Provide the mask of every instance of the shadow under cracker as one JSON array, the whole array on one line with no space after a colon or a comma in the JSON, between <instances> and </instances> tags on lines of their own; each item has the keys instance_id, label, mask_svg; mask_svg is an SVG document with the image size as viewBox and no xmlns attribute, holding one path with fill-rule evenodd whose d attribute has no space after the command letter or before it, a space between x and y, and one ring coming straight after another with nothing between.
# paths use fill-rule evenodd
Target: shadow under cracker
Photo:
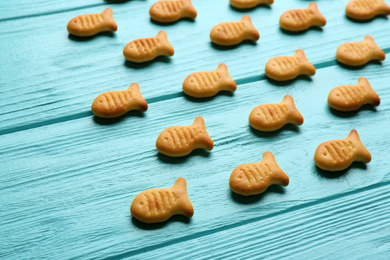
<instances>
[{"instance_id":1,"label":"shadow under cracker","mask_svg":"<svg viewBox=\"0 0 390 260\"><path fill-rule=\"evenodd\" d=\"M337 117L344 118L348 118L356 116L360 111L370 111L375 112L377 111L376 107L370 104L366 104L359 108L358 110L346 112L339 111L329 106L327 106L331 114Z\"/></svg>"},{"instance_id":2,"label":"shadow under cracker","mask_svg":"<svg viewBox=\"0 0 390 260\"><path fill-rule=\"evenodd\" d=\"M283 32L281 33L294 36L298 35L301 35L305 34L310 31L315 31L322 32L323 30L324 29L320 26L312 26L307 29L300 31L292 31L286 30L280 27L279 28L280 32Z\"/></svg>"},{"instance_id":3,"label":"shadow under cracker","mask_svg":"<svg viewBox=\"0 0 390 260\"><path fill-rule=\"evenodd\" d=\"M242 45L249 45L256 46L257 44L257 42L255 41L249 40L245 40L235 45L229 46L225 46L219 45L213 42L210 42L210 43L212 47L213 48L217 50L224 51L232 50L237 48L241 46Z\"/></svg>"},{"instance_id":4,"label":"shadow under cracker","mask_svg":"<svg viewBox=\"0 0 390 260\"><path fill-rule=\"evenodd\" d=\"M305 81L310 82L312 81L312 77L308 75L300 75L295 78L290 80L284 81L277 81L272 79L268 77L266 77L269 83L276 86L286 86L292 84L296 81L301 80Z\"/></svg>"},{"instance_id":5,"label":"shadow under cracker","mask_svg":"<svg viewBox=\"0 0 390 260\"><path fill-rule=\"evenodd\" d=\"M174 215L168 220L164 222L158 223L145 223L140 221L132 216L130 216L130 223L138 228L145 230L155 230L160 229L172 222L179 222L183 223L188 224L191 222L191 218L188 218L182 215Z\"/></svg>"},{"instance_id":6,"label":"shadow under cracker","mask_svg":"<svg viewBox=\"0 0 390 260\"><path fill-rule=\"evenodd\" d=\"M261 131L255 129L249 125L248 127L250 128L251 133L258 137L263 138L271 138L276 137L280 134L285 131L290 131L298 133L300 132L300 130L299 126L292 124L286 124L286 125L279 129L274 131L269 132L265 132Z\"/></svg>"},{"instance_id":7,"label":"shadow under cracker","mask_svg":"<svg viewBox=\"0 0 390 260\"><path fill-rule=\"evenodd\" d=\"M360 70L366 67L366 66L373 65L382 65L382 62L377 60L372 60L370 61L365 64L357 66L352 66L344 64L338 61L337 60L337 64L341 66L343 68L349 70Z\"/></svg>"},{"instance_id":8,"label":"shadow under cracker","mask_svg":"<svg viewBox=\"0 0 390 260\"><path fill-rule=\"evenodd\" d=\"M116 37L115 32L110 32L106 31L108 32L101 32L97 34L90 36L85 37L81 37L70 34L68 36L69 39L73 41L79 42L83 42L90 41L101 36L107 37L114 38Z\"/></svg>"},{"instance_id":9,"label":"shadow under cracker","mask_svg":"<svg viewBox=\"0 0 390 260\"><path fill-rule=\"evenodd\" d=\"M255 10L255 9L259 8L272 9L271 5L267 4L259 4L259 5L249 8L237 8L231 5L229 5L231 10L235 10L234 11L243 13Z\"/></svg>"},{"instance_id":10,"label":"shadow under cracker","mask_svg":"<svg viewBox=\"0 0 390 260\"><path fill-rule=\"evenodd\" d=\"M133 110L134 111L129 111L129 112L119 117L113 118L102 118L95 115L93 118L94 122L100 125L113 125L119 123L126 118L131 117L136 117L141 118L145 117L145 113L141 111Z\"/></svg>"},{"instance_id":11,"label":"shadow under cracker","mask_svg":"<svg viewBox=\"0 0 390 260\"><path fill-rule=\"evenodd\" d=\"M257 195L245 196L237 194L230 190L230 194L232 199L237 203L247 205L256 203L263 199L266 195L271 193L284 194L285 192L285 190L283 186L279 185L272 185L268 187L266 191L262 193Z\"/></svg>"},{"instance_id":12,"label":"shadow under cracker","mask_svg":"<svg viewBox=\"0 0 390 260\"><path fill-rule=\"evenodd\" d=\"M121 4L129 2L132 2L132 0L104 0L106 3L111 4ZM147 1L145 0L136 0L139 1Z\"/></svg>"},{"instance_id":13,"label":"shadow under cracker","mask_svg":"<svg viewBox=\"0 0 390 260\"><path fill-rule=\"evenodd\" d=\"M188 17L184 17L172 22L167 22L165 23L156 21L151 18L150 17L150 22L156 25L161 26L168 26L173 25L180 22L180 21L184 21L192 23L195 23L195 19L192 19Z\"/></svg>"},{"instance_id":14,"label":"shadow under cracker","mask_svg":"<svg viewBox=\"0 0 390 260\"><path fill-rule=\"evenodd\" d=\"M204 149L196 149L187 155L182 157L171 157L163 154L159 152L157 154L158 159L162 162L164 163L173 164L178 164L182 163L186 161L190 158L194 156L201 156L207 158L211 156L211 152Z\"/></svg>"},{"instance_id":15,"label":"shadow under cracker","mask_svg":"<svg viewBox=\"0 0 390 260\"><path fill-rule=\"evenodd\" d=\"M232 97L234 96L234 92L226 91L220 91L215 95L211 97L201 98L197 98L184 94L184 97L189 101L197 103L202 103L210 101L218 97L219 96L227 96Z\"/></svg>"},{"instance_id":16,"label":"shadow under cracker","mask_svg":"<svg viewBox=\"0 0 390 260\"><path fill-rule=\"evenodd\" d=\"M387 15L378 15L370 19L366 20L357 20L347 16L346 14L345 16L346 20L348 20L352 22L361 24L368 23L376 19L381 19L388 20L388 19Z\"/></svg>"},{"instance_id":17,"label":"shadow under cracker","mask_svg":"<svg viewBox=\"0 0 390 260\"><path fill-rule=\"evenodd\" d=\"M314 164L314 165L315 170L319 176L329 179L336 179L341 177L342 176L347 174L349 170L354 169L352 168L365 169L363 170L367 169L367 165L365 163L359 162L353 162L347 169L340 171L330 172L332 171L326 171L321 169Z\"/></svg>"},{"instance_id":18,"label":"shadow under cracker","mask_svg":"<svg viewBox=\"0 0 390 260\"><path fill-rule=\"evenodd\" d=\"M133 62L126 60L125 60L124 64L127 68L136 69L143 69L148 67L155 63L156 63L160 62L168 64L172 62L170 57L166 56L159 56L154 59L150 61L143 62L137 63L138 62Z\"/></svg>"}]
</instances>

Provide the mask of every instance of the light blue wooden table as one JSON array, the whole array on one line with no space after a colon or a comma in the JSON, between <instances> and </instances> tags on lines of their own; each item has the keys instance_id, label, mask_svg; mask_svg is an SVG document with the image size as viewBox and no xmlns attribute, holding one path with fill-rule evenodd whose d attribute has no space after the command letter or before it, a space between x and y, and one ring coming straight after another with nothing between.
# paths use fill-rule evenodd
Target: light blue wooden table
<instances>
[{"instance_id":1,"label":"light blue wooden table","mask_svg":"<svg viewBox=\"0 0 390 260\"><path fill-rule=\"evenodd\" d=\"M390 59L353 69L338 64L335 59L336 48L344 42L361 41L367 35L371 35L386 54L390 53L390 18L380 17L365 23L354 22L346 18L344 10L348 0L315 0L328 23L323 29L313 28L303 33L288 34L281 31L278 24L279 17L285 10L308 7L309 0L276 0L271 7L263 6L244 12L232 9L226 0L211 1L193 0L198 16L195 21L183 20L171 25L154 24L149 17L149 8L155 1L64 0L54 1L8 0L0 3L0 259L9 259L264 259L390 259ZM170 187L179 176L187 180L189 196L196 211L192 219L176 217L163 224L146 225L132 219L129 210L131 202L137 194L148 189ZM285 188L274 186L262 195L245 198L234 194L229 189L229 177L233 169L240 164L260 161L264 151L272 151L280 167L290 176L290 185ZM346 171L334 174L323 172L314 167L313 157L316 147L324 141L345 138L352 129L357 130L363 143L372 154L372 161L367 165L356 163ZM186 157L173 159L160 155L155 148L155 141L160 132L170 126L190 125L196 116L202 116L215 145L211 152L197 151ZM256 105L280 102L285 94L292 95L306 122L300 127L288 126L274 133L263 133L250 129L248 115ZM132 112L120 119L105 120L94 117L89 107L96 96L107 91L126 89L133 82L138 83L149 106L148 112ZM222 93L213 98L198 101L185 96L181 87L185 77L194 72L215 70L219 63L225 63L238 86L234 94ZM340 85L355 85L361 76L366 77L382 99L379 107L366 106L357 112L343 114L331 111L326 103L329 90ZM292 54L300 47L318 70L314 77L301 77L285 84L275 83L264 76L265 63L272 57ZM220 22L237 21L245 14L249 14L262 37L256 44L247 42L233 48L216 47L210 43L209 34L212 27ZM160 29L166 31L176 55L139 65L126 62L121 52L127 43L135 39L155 36ZM69 20L77 15L102 12L107 6L113 9L118 31L84 39L69 36L66 27Z\"/></svg>"}]
</instances>

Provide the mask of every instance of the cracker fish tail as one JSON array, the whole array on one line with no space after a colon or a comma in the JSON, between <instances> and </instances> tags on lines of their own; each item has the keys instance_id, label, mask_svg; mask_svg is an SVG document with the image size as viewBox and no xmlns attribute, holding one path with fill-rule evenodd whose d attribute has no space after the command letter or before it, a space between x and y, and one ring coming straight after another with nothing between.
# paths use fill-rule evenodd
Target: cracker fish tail
<instances>
[{"instance_id":1,"label":"cracker fish tail","mask_svg":"<svg viewBox=\"0 0 390 260\"><path fill-rule=\"evenodd\" d=\"M288 95L286 95L283 99L282 104L286 105L287 106L289 115L290 115L288 124L289 123L291 123L297 125L302 125L304 121L304 119L301 113L299 112L294 103L294 101L292 97Z\"/></svg>"},{"instance_id":2,"label":"cracker fish tail","mask_svg":"<svg viewBox=\"0 0 390 260\"><path fill-rule=\"evenodd\" d=\"M360 77L358 81L358 84L361 84L365 90L366 90L369 101L369 103L375 106L379 106L380 104L380 99L378 95L373 89L368 81L365 77Z\"/></svg>"},{"instance_id":3,"label":"cracker fish tail","mask_svg":"<svg viewBox=\"0 0 390 260\"><path fill-rule=\"evenodd\" d=\"M193 216L194 212L194 209L188 196L187 191L187 187L186 182L184 178L179 178L171 188L171 189L175 191L180 199L178 206L179 208L180 214L181 214L189 218Z\"/></svg>"},{"instance_id":4,"label":"cracker fish tail","mask_svg":"<svg viewBox=\"0 0 390 260\"><path fill-rule=\"evenodd\" d=\"M135 83L134 83L132 84L131 84L127 91L129 91L134 100L137 102L136 105L136 110L145 111L147 111L148 107L148 105L146 101L143 97L140 92L139 85Z\"/></svg>"},{"instance_id":5,"label":"cracker fish tail","mask_svg":"<svg viewBox=\"0 0 390 260\"><path fill-rule=\"evenodd\" d=\"M310 3L308 8L314 15L314 19L313 17L314 23L313 25L324 26L326 25L326 20L325 18L320 12L317 5L314 3Z\"/></svg>"},{"instance_id":6,"label":"cracker fish tail","mask_svg":"<svg viewBox=\"0 0 390 260\"><path fill-rule=\"evenodd\" d=\"M355 150L357 151L355 154L355 161L357 161L365 163L369 163L371 160L371 155L367 149L364 146L360 139L358 134L356 130L352 130L346 139L352 142L355 146Z\"/></svg>"},{"instance_id":7,"label":"cracker fish tail","mask_svg":"<svg viewBox=\"0 0 390 260\"><path fill-rule=\"evenodd\" d=\"M382 61L385 59L385 55L386 56L384 51L378 47L374 40L371 36L366 36L363 42L367 43L372 49L372 58L377 60Z\"/></svg>"},{"instance_id":8,"label":"cracker fish tail","mask_svg":"<svg viewBox=\"0 0 390 260\"><path fill-rule=\"evenodd\" d=\"M233 92L236 91L237 87L237 85L235 81L231 78L229 72L228 74L228 69L226 65L222 63L217 67L217 71L222 74L222 79L224 83L221 85L223 86L222 90L225 90Z\"/></svg>"},{"instance_id":9,"label":"cracker fish tail","mask_svg":"<svg viewBox=\"0 0 390 260\"><path fill-rule=\"evenodd\" d=\"M111 30L109 31L117 31L118 26L117 25L113 18L113 12L111 8L107 8L102 14L106 19L105 25Z\"/></svg>"},{"instance_id":10,"label":"cracker fish tail","mask_svg":"<svg viewBox=\"0 0 390 260\"><path fill-rule=\"evenodd\" d=\"M265 152L263 155L263 161L266 161L270 163L270 167L276 170L272 171L271 177L271 181L270 179L271 184L277 184L281 185L285 187L288 186L289 182L289 178L286 173L282 170L281 169L277 163L275 158L273 154L270 152Z\"/></svg>"},{"instance_id":11,"label":"cracker fish tail","mask_svg":"<svg viewBox=\"0 0 390 260\"><path fill-rule=\"evenodd\" d=\"M300 65L301 73L302 74L308 75L312 76L315 75L316 71L315 67L309 61L306 57L304 52L302 49L298 49L295 53L294 56L298 57L301 63Z\"/></svg>"},{"instance_id":12,"label":"cracker fish tail","mask_svg":"<svg viewBox=\"0 0 390 260\"><path fill-rule=\"evenodd\" d=\"M197 130L196 145L197 147L195 148L202 148L208 150L212 150L214 146L213 140L212 140L207 131L205 125L204 119L201 117L197 117L191 126L192 127Z\"/></svg>"},{"instance_id":13,"label":"cracker fish tail","mask_svg":"<svg viewBox=\"0 0 390 260\"><path fill-rule=\"evenodd\" d=\"M182 3L184 7L184 16L189 18L194 19L197 17L197 12L193 5L192 6L191 0L180 0Z\"/></svg>"},{"instance_id":14,"label":"cracker fish tail","mask_svg":"<svg viewBox=\"0 0 390 260\"><path fill-rule=\"evenodd\" d=\"M173 56L174 54L174 49L173 47L168 40L167 35L164 31L160 31L157 35L156 38L160 40L161 45L161 49L164 53L161 55Z\"/></svg>"},{"instance_id":15,"label":"cracker fish tail","mask_svg":"<svg viewBox=\"0 0 390 260\"><path fill-rule=\"evenodd\" d=\"M249 15L244 15L241 20L246 26L246 28L245 32L247 37L246 38L250 40L256 41L260 38L260 34L259 33L253 25L251 19Z\"/></svg>"}]
</instances>

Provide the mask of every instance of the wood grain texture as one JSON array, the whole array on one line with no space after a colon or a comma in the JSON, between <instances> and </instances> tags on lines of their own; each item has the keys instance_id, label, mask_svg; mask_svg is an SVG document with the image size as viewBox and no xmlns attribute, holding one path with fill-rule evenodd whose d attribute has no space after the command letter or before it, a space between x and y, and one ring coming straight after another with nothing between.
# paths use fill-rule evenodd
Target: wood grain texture
<instances>
[{"instance_id":1,"label":"wood grain texture","mask_svg":"<svg viewBox=\"0 0 390 260\"><path fill-rule=\"evenodd\" d=\"M387 40L387 31L382 28L388 24L386 20L379 18L369 23L357 24L350 21L340 11L341 5L336 2L332 5L326 4L320 6L328 20L327 26L321 31L313 29L298 35L290 35L280 31L277 18L286 9L299 5L305 6L305 2L293 2L281 5L273 4L272 9L257 8L250 13L255 27L264 35L256 45L246 43L232 49L220 48L211 45L209 38L210 26L225 20L239 20L244 13L234 11L223 1L215 2L215 7L222 15L217 16L210 5L199 3L199 18L195 22L181 21L171 26L164 26L153 24L144 9L148 9L148 2L136 3L131 2L113 6L114 14L119 29L116 33L79 41L68 37L65 26L71 18L81 13L79 10L47 16L30 18L29 23L19 20L6 22L1 37L0 48L8 50L2 55L5 61L2 65L4 87L1 91L0 102L4 106L0 114L0 119L3 123L0 127L1 134L31 128L42 122L48 123L88 116L91 103L98 94L108 91L126 89L131 82L137 82L140 86L141 92L149 102L182 95L181 85L186 77L193 72L210 70L222 62L226 64L232 77L238 83L253 82L264 78L264 68L267 61L274 56L291 55L299 48L303 48L309 60L318 68L335 64L334 54L339 45L349 40L354 41L361 40L369 31L380 47L389 52L390 46ZM165 30L177 53L171 58L163 58L140 66L126 62L122 54L123 47L130 41L139 38L155 36L160 29ZM99 13L103 8L97 7L87 9L84 13ZM21 49L30 54L26 57L18 54ZM47 25L47 20L54 17L56 21ZM210 64L210 60L217 60L216 64ZM346 37L345 30L350 31ZM134 15L128 16L129 11ZM144 26L133 26L140 24Z\"/></svg>"},{"instance_id":2,"label":"wood grain texture","mask_svg":"<svg viewBox=\"0 0 390 260\"><path fill-rule=\"evenodd\" d=\"M20 1L20 6L0 4L0 13L14 18L1 20L0 48L8 51L1 52L0 111L0 259L68 259L72 258L97 259L173 259L259 259L319 259L360 259L365 258L388 259L390 255L389 195L390 167L388 156L390 137L390 92L389 83L390 61L376 62L354 69L337 64L333 56L337 46L347 41L358 41L369 33L389 54L388 20L380 17L366 23L355 23L346 19L343 12L346 1L316 1L328 22L322 31L310 30L302 34L290 35L279 30L277 20L286 9L307 7L307 1L275 1L271 8L259 7L248 12L262 35L258 45L244 44L229 50L216 48L210 44L208 34L213 25L223 21L238 20L244 13L233 9L224 1L193 1L199 15L194 22L181 21L167 27L150 22L147 10L153 1L128 1L114 5L92 1L60 1L46 10L47 14L39 15L38 9L18 10L32 5L27 1ZM163 224L145 225L130 217L129 208L135 196L146 189L170 187L179 176L187 179L188 193L196 212L189 221L178 216ZM229 191L229 175L237 165L260 161L264 151L274 152L278 165L290 176L290 185L285 188L271 187L265 194L248 198L237 196ZM324 141L345 138L352 128L357 130L363 143L372 154L372 161L367 165L355 163L350 169L338 174L329 174L316 168L313 159L315 148ZM190 125L196 116L202 116L215 146L211 152L196 151L187 157L172 159L159 154L155 148L155 141L160 132L171 125ZM104 120L94 117L89 107L97 95L106 91L126 89L131 82L139 82L142 94L150 104L146 113L134 112L116 120ZM306 122L300 127L287 126L274 133L263 133L250 129L248 121L249 113L256 105L280 102L285 94L291 95ZM213 70L221 62L227 63L231 76L239 84L234 94L222 93L213 98L198 100L184 96L180 85L191 72ZM381 105L376 108L366 106L357 112L343 114L329 109L326 99L330 90L339 85L355 84L360 76L366 77L381 99ZM170 59L162 59L138 67L124 62L121 52L126 43L135 38L154 36L161 29L165 30L177 53ZM298 47L304 49L307 56L318 68L314 77L302 77L287 83L276 83L265 78L264 67L269 58L280 55L290 55ZM113 35L102 35L83 41L69 38L66 32L66 23L77 14L99 12L107 6L112 8L120 30Z\"/></svg>"}]
</instances>

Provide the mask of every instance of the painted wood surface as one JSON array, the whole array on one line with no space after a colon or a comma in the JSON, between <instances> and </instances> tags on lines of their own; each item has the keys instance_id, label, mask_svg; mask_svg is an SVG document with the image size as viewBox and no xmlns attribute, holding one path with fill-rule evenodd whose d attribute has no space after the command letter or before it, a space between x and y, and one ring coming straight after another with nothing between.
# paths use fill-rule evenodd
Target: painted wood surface
<instances>
[{"instance_id":1,"label":"painted wood surface","mask_svg":"<svg viewBox=\"0 0 390 260\"><path fill-rule=\"evenodd\" d=\"M390 257L389 189L390 185L390 163L388 159L390 114L389 59L354 69L337 64L334 56L337 46L348 41L361 41L365 35L372 35L377 43L388 54L390 50L389 22L387 18L379 17L367 23L355 23L344 16L344 6L348 1L315 1L329 23L322 29L311 29L301 34L288 34L279 30L278 19L288 9L307 7L309 1L277 1L270 7L263 6L244 12L232 9L226 1L193 1L199 15L194 22L186 20L169 25L156 24L150 21L148 10L155 1L58 1L54 4L46 0L32 4L31 0L0 3L0 47L1 51L0 102L0 180L0 257L8 259L41 258L123 259L182 258L250 259L311 258L386 259ZM131 218L129 208L133 198L143 190L170 187L179 176L187 180L189 196L195 208L194 217L188 220L178 216L163 224L145 225ZM279 165L290 176L290 184L287 188L271 187L262 195L244 198L230 192L228 184L230 173L240 164L260 161L265 150L273 152ZM349 170L331 175L316 168L313 159L315 148L324 141L345 138L351 129L356 129L373 158L368 165L355 163ZM190 125L196 116L202 116L216 147L210 152L196 151L187 157L173 159L159 154L155 148L155 141L160 132L171 125ZM134 112L115 120L105 120L94 117L89 108L95 97L105 91L126 89L132 82L137 82L150 107L146 113ZM277 132L265 134L251 129L248 123L249 112L257 105L280 102L285 94L291 95L305 120L301 127L287 126ZM238 87L234 94L222 93L213 98L198 100L184 96L181 85L187 75L197 71L213 70L222 62L226 63ZM327 95L332 88L341 85L354 85L361 76L366 77L382 99L378 108L367 106L357 112L343 114L330 110L327 105ZM292 55L297 48L303 48L308 58L318 68L315 77L304 77L282 84L266 79L263 68L270 57L282 55ZM174 56L139 65L125 62L121 50L132 39L155 36L159 30L165 30L175 50ZM219 22L239 20L247 12L262 36L257 44L247 42L234 48L221 48L211 44L208 35L211 28ZM80 14L101 12L105 7L112 7L119 31L82 40L67 35L66 24L71 18Z\"/></svg>"}]
</instances>

